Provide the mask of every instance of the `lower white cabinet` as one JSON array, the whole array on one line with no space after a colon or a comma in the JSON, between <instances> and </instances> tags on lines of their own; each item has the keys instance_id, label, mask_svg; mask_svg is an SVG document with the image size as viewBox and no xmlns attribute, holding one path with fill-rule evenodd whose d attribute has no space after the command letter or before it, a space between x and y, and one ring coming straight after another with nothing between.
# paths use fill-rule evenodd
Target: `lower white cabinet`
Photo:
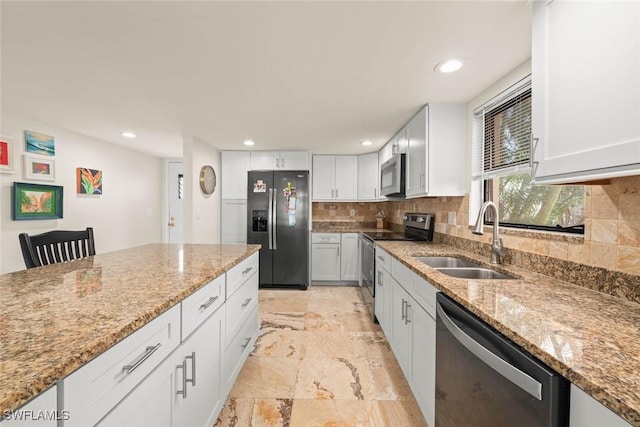
<instances>
[{"instance_id":1,"label":"lower white cabinet","mask_svg":"<svg viewBox=\"0 0 640 427\"><path fill-rule=\"evenodd\" d=\"M591 397L572 383L570 394L570 418L569 427L631 427L631 425L620 417Z\"/></svg>"},{"instance_id":2,"label":"lower white cabinet","mask_svg":"<svg viewBox=\"0 0 640 427\"><path fill-rule=\"evenodd\" d=\"M341 233L341 251L340 266L341 264L340 280L345 281L358 281L359 277L358 261L359 253L359 233Z\"/></svg>"},{"instance_id":3,"label":"lower white cabinet","mask_svg":"<svg viewBox=\"0 0 640 427\"><path fill-rule=\"evenodd\" d=\"M62 381L63 409L70 416L57 426L143 426L209 427L213 425L232 385L251 350L259 332L258 313L258 254L256 253L200 289ZM53 410L56 405L53 391Z\"/></svg>"},{"instance_id":4,"label":"lower white cabinet","mask_svg":"<svg viewBox=\"0 0 640 427\"><path fill-rule=\"evenodd\" d=\"M382 250L376 248L376 280L375 309L376 316L420 407L428 425L435 425L435 349L436 337L435 310L437 289Z\"/></svg>"},{"instance_id":5,"label":"lower white cabinet","mask_svg":"<svg viewBox=\"0 0 640 427\"><path fill-rule=\"evenodd\" d=\"M311 274L312 281L359 281L359 270L358 266L359 254L359 237L358 233L312 233Z\"/></svg>"},{"instance_id":6,"label":"lower white cabinet","mask_svg":"<svg viewBox=\"0 0 640 427\"><path fill-rule=\"evenodd\" d=\"M64 412L57 413L57 402L56 385L40 394L17 410L0 413L0 415L6 418L0 422L1 427L57 427L56 417L62 420L69 418L69 414ZM42 419L36 417L42 413Z\"/></svg>"}]
</instances>

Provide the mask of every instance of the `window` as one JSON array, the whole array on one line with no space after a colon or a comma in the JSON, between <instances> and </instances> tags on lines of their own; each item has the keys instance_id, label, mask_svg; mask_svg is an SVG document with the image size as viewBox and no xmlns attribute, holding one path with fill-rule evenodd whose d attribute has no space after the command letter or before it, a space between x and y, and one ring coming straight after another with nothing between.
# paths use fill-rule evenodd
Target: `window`
<instances>
[{"instance_id":1,"label":"window","mask_svg":"<svg viewBox=\"0 0 640 427\"><path fill-rule=\"evenodd\" d=\"M476 184L474 188L482 187L482 201L491 200L498 206L500 226L580 233L584 233L585 210L584 205L585 193L584 186L576 185L536 185L531 183L531 168L529 163L531 152L531 78L527 78L475 111L474 130L474 144L473 178ZM491 223L493 219L490 210L486 222Z\"/></svg>"}]
</instances>

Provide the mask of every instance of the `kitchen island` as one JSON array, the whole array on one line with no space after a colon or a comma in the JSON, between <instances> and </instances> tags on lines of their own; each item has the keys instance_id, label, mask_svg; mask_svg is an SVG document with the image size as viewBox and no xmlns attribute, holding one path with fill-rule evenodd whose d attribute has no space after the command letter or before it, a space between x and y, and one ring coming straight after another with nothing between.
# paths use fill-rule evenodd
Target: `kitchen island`
<instances>
[{"instance_id":1,"label":"kitchen island","mask_svg":"<svg viewBox=\"0 0 640 427\"><path fill-rule=\"evenodd\" d=\"M632 425L640 426L640 334L637 329L640 324L640 305L510 265L489 265L489 259L447 245L386 241L377 243L377 247L387 252L405 266L465 307L504 335L572 382L576 386ZM515 277L513 280L484 280L455 278L438 271L417 260L416 256L449 256L465 258Z\"/></svg>"},{"instance_id":2,"label":"kitchen island","mask_svg":"<svg viewBox=\"0 0 640 427\"><path fill-rule=\"evenodd\" d=\"M0 300L2 304L0 316L0 415L17 408L77 370L179 303L199 289L259 251L260 245L151 244L94 256L79 260L0 275Z\"/></svg>"}]
</instances>

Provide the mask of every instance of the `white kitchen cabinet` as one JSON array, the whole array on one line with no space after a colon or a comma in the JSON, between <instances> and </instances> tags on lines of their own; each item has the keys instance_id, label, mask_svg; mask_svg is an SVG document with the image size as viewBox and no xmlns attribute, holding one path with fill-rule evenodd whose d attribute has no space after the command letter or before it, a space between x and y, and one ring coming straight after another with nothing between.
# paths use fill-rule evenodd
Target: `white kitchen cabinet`
<instances>
[{"instance_id":1,"label":"white kitchen cabinet","mask_svg":"<svg viewBox=\"0 0 640 427\"><path fill-rule=\"evenodd\" d=\"M223 306L216 311L178 348L173 356L174 390L172 394L173 404L173 426L190 427L208 427L214 424L224 402L226 394L222 391L222 369L224 345L225 310Z\"/></svg>"},{"instance_id":2,"label":"white kitchen cabinet","mask_svg":"<svg viewBox=\"0 0 640 427\"><path fill-rule=\"evenodd\" d=\"M54 386L41 393L15 411L2 413L0 416L6 417L0 424L3 427L56 427L57 423L56 419L57 401L56 386ZM58 413L58 418L65 419L71 415L67 413ZM25 417L30 417L34 418L39 414L44 414L45 419L30 419Z\"/></svg>"},{"instance_id":3,"label":"white kitchen cabinet","mask_svg":"<svg viewBox=\"0 0 640 427\"><path fill-rule=\"evenodd\" d=\"M566 183L640 174L640 45L640 2L585 1L575 2L557 0L552 2L533 2L532 43L532 123L534 139L533 170L535 183Z\"/></svg>"},{"instance_id":4,"label":"white kitchen cabinet","mask_svg":"<svg viewBox=\"0 0 640 427\"><path fill-rule=\"evenodd\" d=\"M406 194L407 198L429 196L462 196L466 192L465 117L466 112L464 103L445 103L443 104L429 104L419 111L406 125L407 150L406 157Z\"/></svg>"},{"instance_id":5,"label":"white kitchen cabinet","mask_svg":"<svg viewBox=\"0 0 640 427\"><path fill-rule=\"evenodd\" d=\"M569 427L631 427L631 425L616 414L591 397L579 388L572 384L570 394L570 414Z\"/></svg>"},{"instance_id":6,"label":"white kitchen cabinet","mask_svg":"<svg viewBox=\"0 0 640 427\"><path fill-rule=\"evenodd\" d=\"M340 265L341 263L340 281L358 281L359 277L358 261L359 255L359 233L342 233L341 238Z\"/></svg>"},{"instance_id":7,"label":"white kitchen cabinet","mask_svg":"<svg viewBox=\"0 0 640 427\"><path fill-rule=\"evenodd\" d=\"M374 313L388 341L392 340L392 333L391 322L392 316L391 312L392 306L392 289L398 284L393 284L395 281L388 270L387 270L382 263L376 262L375 283ZM379 253L380 249L376 249L376 253Z\"/></svg>"},{"instance_id":8,"label":"white kitchen cabinet","mask_svg":"<svg viewBox=\"0 0 640 427\"><path fill-rule=\"evenodd\" d=\"M113 408L173 351L179 345L180 339L181 307L177 304L105 352L64 379L62 383L64 410L69 410L70 418L64 422L65 427L94 425Z\"/></svg>"},{"instance_id":9,"label":"white kitchen cabinet","mask_svg":"<svg viewBox=\"0 0 640 427\"><path fill-rule=\"evenodd\" d=\"M251 153L248 151L222 151L221 156L221 177L220 181L221 195L221 199L247 199L248 172L250 169L250 159Z\"/></svg>"},{"instance_id":10,"label":"white kitchen cabinet","mask_svg":"<svg viewBox=\"0 0 640 427\"><path fill-rule=\"evenodd\" d=\"M358 160L357 156L339 156L315 155L313 158L313 176L312 180L313 198L314 201L327 200L357 200L358 194Z\"/></svg>"},{"instance_id":11,"label":"white kitchen cabinet","mask_svg":"<svg viewBox=\"0 0 640 427\"><path fill-rule=\"evenodd\" d=\"M312 281L339 281L340 279L341 268L340 255L340 243L312 243Z\"/></svg>"},{"instance_id":12,"label":"white kitchen cabinet","mask_svg":"<svg viewBox=\"0 0 640 427\"><path fill-rule=\"evenodd\" d=\"M426 420L429 425L435 425L435 357L436 329L435 314L437 289L383 250L376 248L376 281L375 310L376 316L385 334Z\"/></svg>"},{"instance_id":13,"label":"white kitchen cabinet","mask_svg":"<svg viewBox=\"0 0 640 427\"><path fill-rule=\"evenodd\" d=\"M428 425L435 425L435 390L436 356L435 348L436 340L436 319L422 307L412 298L411 304L408 315L411 323L411 345L410 358L411 372L409 380L415 398L419 405ZM424 281L424 286L432 286Z\"/></svg>"},{"instance_id":14,"label":"white kitchen cabinet","mask_svg":"<svg viewBox=\"0 0 640 427\"><path fill-rule=\"evenodd\" d=\"M357 185L358 183L357 199L361 201L370 200L376 200L380 197L379 192L379 175L378 152L360 155L359 154L357 167L358 173Z\"/></svg>"},{"instance_id":15,"label":"white kitchen cabinet","mask_svg":"<svg viewBox=\"0 0 640 427\"><path fill-rule=\"evenodd\" d=\"M412 300L406 290L395 280L390 280L391 288L391 336L389 339L390 344L396 358L406 378L409 379L411 372L410 366L411 348L411 339L412 333L411 329L410 318L407 316L412 307Z\"/></svg>"},{"instance_id":16,"label":"white kitchen cabinet","mask_svg":"<svg viewBox=\"0 0 640 427\"><path fill-rule=\"evenodd\" d=\"M310 158L310 153L306 151L251 151L250 166L251 170L309 170L310 165L309 156Z\"/></svg>"},{"instance_id":17,"label":"white kitchen cabinet","mask_svg":"<svg viewBox=\"0 0 640 427\"><path fill-rule=\"evenodd\" d=\"M247 199L223 199L221 202L221 244L239 244L246 243L247 229Z\"/></svg>"}]
</instances>

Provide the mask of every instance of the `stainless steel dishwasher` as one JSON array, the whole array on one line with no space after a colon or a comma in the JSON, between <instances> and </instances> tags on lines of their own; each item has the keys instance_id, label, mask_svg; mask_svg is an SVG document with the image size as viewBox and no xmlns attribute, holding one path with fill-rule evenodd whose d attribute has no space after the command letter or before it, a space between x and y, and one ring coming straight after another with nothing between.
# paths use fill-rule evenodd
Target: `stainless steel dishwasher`
<instances>
[{"instance_id":1,"label":"stainless steel dishwasher","mask_svg":"<svg viewBox=\"0 0 640 427\"><path fill-rule=\"evenodd\" d=\"M565 379L447 296L439 293L437 297L436 317L436 385L435 426L440 427L565 427L569 425L569 381Z\"/></svg>"}]
</instances>

